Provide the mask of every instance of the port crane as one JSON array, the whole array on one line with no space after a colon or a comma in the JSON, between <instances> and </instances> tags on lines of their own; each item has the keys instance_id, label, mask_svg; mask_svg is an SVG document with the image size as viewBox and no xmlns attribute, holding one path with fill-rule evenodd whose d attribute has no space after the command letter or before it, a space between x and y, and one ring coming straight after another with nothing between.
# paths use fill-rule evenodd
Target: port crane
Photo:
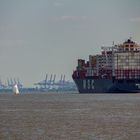
<instances>
[{"instance_id":1,"label":"port crane","mask_svg":"<svg viewBox=\"0 0 140 140\"><path fill-rule=\"evenodd\" d=\"M56 81L56 75L57 74L53 75L51 73L50 80L47 81L48 77L48 74L46 74L46 76L45 80L39 82L34 84L35 86L39 87L40 90L46 90L44 91L51 90L62 90L66 89L64 90L72 89L72 88L76 89L76 87L74 83L69 81L66 81L65 78L66 76L61 74L60 80L58 81Z\"/></svg>"}]
</instances>

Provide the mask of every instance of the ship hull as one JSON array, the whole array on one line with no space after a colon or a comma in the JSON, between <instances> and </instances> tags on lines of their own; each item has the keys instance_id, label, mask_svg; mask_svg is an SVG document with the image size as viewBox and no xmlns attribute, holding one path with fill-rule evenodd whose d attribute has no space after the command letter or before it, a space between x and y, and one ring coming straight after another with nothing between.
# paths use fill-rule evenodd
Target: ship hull
<instances>
[{"instance_id":1,"label":"ship hull","mask_svg":"<svg viewBox=\"0 0 140 140\"><path fill-rule=\"evenodd\" d=\"M87 77L89 78L81 79L74 79L75 82L77 86L79 93L140 93L140 80L120 80L104 79L94 79L91 77Z\"/></svg>"}]
</instances>

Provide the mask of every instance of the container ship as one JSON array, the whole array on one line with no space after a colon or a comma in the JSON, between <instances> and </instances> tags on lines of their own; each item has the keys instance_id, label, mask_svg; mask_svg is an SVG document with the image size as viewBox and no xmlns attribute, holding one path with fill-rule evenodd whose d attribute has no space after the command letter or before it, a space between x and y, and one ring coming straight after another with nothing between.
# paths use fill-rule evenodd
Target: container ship
<instances>
[{"instance_id":1,"label":"container ship","mask_svg":"<svg viewBox=\"0 0 140 140\"><path fill-rule=\"evenodd\" d=\"M140 93L140 45L139 45L130 39L127 40L121 44L115 45L116 44L111 45L113 46L107 47L104 46L100 48L102 49L101 54L93 55L89 55L89 59L90 60L86 61L82 59L78 59L78 65L74 71L73 72L72 77L77 86L79 93Z\"/></svg>"}]
</instances>

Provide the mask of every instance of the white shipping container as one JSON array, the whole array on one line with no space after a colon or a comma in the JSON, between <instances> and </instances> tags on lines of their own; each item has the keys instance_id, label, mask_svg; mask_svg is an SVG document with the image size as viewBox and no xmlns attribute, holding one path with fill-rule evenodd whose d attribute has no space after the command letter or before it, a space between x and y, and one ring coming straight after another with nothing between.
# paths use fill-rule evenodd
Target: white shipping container
<instances>
[{"instance_id":1,"label":"white shipping container","mask_svg":"<svg viewBox=\"0 0 140 140\"><path fill-rule=\"evenodd\" d=\"M122 53L115 53L114 56L114 61L115 65L114 63L115 69L121 68L122 69L139 69L140 67L140 52L124 52Z\"/></svg>"}]
</instances>

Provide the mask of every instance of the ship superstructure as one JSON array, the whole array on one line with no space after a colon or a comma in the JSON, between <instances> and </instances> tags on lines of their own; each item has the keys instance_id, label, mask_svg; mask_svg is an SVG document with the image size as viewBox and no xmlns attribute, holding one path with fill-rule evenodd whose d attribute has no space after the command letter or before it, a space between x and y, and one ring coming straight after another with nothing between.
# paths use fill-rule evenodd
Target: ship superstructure
<instances>
[{"instance_id":1,"label":"ship superstructure","mask_svg":"<svg viewBox=\"0 0 140 140\"><path fill-rule=\"evenodd\" d=\"M123 43L118 45L114 45L110 47L101 47L102 51L101 54L94 55L90 55L88 61L86 62L85 60L81 59L78 60L78 65L72 76L77 86L80 93L96 93L117 92L140 92L140 45L134 42L130 39L129 39Z\"/></svg>"}]
</instances>

